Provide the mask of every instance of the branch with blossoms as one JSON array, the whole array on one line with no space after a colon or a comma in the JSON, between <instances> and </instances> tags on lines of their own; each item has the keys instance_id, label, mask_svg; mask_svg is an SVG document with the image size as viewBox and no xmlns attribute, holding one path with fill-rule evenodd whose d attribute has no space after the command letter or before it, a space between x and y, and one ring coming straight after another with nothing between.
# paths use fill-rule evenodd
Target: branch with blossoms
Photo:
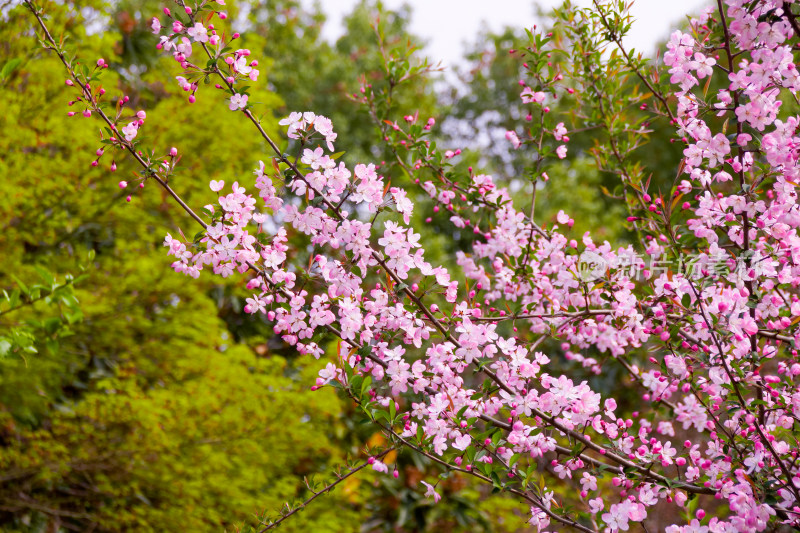
<instances>
[{"instance_id":1,"label":"branch with blossoms","mask_svg":"<svg viewBox=\"0 0 800 533\"><path fill-rule=\"evenodd\" d=\"M663 527L668 531L762 531L780 524L800 529L800 468L798 460L800 297L800 216L796 202L800 118L782 113L780 96L800 89L794 58L795 19L787 4L771 0L722 2L671 36L663 62L669 69L671 95L649 80L645 64L622 47L630 16L618 3L596 2L594 9L559 14L570 40L574 68L570 73L547 59L558 48L548 32L530 32L530 45L518 52L530 76L519 97L534 125L507 137L514 150L530 150L534 191L547 183L547 169L563 160L573 131L557 116L559 99L571 94L584 120L601 125L609 149L595 145L596 166L620 177L629 218L642 242L621 248L570 235L573 219L562 210L549 227L536 223L535 196L519 210L509 189L492 177L469 170L460 176L451 165L459 150L439 151L432 137L436 120L405 114L404 125L392 116L391 93L428 67L384 56L389 92L364 83L360 97L396 160L382 168L366 163L349 168L333 155L337 135L330 120L311 112L293 113L279 123L298 147L294 157L283 153L254 113L247 84L259 82L258 63L249 50L232 48L239 35L217 29L227 18L219 2L177 3L175 12L168 9L150 25L182 70L176 78L193 104L205 79L226 97L221 111L241 113L274 153L254 170L258 200L237 182L226 194L223 181L209 184L219 198L198 216L167 183L178 153L149 157L135 139L147 116L143 111L127 116L124 96L111 116L102 109L101 59L91 71L68 60L32 2L26 2L42 29L44 45L61 57L86 118L97 115L109 126L102 140L107 148L132 155L142 168L142 184L152 178L205 230L194 240L165 238L175 271L196 277L209 266L215 275L252 274L245 312L264 315L284 341L306 355L331 357L313 387L339 386L394 443L518 497L531 508L531 524L542 530L554 521L580 531L625 530L668 507L676 518L690 498L701 498L701 509ZM671 118L685 155L676 165L683 179L666 193L651 191L641 165L630 159L648 132L646 121ZM471 228L471 250L459 250L450 266L432 264L413 223L443 212L456 230ZM582 372L602 373L601 353L620 364L642 394L641 406L623 406L623 396L592 390ZM699 275L648 268L645 258L680 255L692 251ZM651 95L662 104L649 115L630 115ZM724 89L708 94L709 79L721 78ZM418 192L389 184L407 178ZM581 484L577 495L560 494L560 488ZM647 92L626 93L637 78ZM437 500L434 486L425 481L426 495ZM308 249L308 264L291 262ZM314 283L297 284L300 272ZM603 55L613 45L622 53ZM331 355L331 337L340 341Z\"/></svg>"},{"instance_id":2,"label":"branch with blossoms","mask_svg":"<svg viewBox=\"0 0 800 533\"><path fill-rule=\"evenodd\" d=\"M386 449L369 457L366 461L346 469L338 471L334 473L336 480L322 487L314 487L311 483L306 480L306 484L308 489L313 495L297 505L291 506L287 504L281 509L280 518L274 520L266 518L259 520L264 527L257 532L264 533L270 530L275 529L292 516L308 507L313 502L320 497L331 492L341 483L359 473L369 465L376 471L383 471L380 465L385 466L380 460L395 450L394 446Z\"/></svg>"}]
</instances>

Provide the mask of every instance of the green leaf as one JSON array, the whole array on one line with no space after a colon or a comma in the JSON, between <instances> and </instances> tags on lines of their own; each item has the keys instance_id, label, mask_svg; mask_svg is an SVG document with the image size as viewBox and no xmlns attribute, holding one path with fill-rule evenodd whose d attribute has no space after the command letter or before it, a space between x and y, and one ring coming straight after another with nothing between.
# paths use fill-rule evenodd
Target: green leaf
<instances>
[{"instance_id":1,"label":"green leaf","mask_svg":"<svg viewBox=\"0 0 800 533\"><path fill-rule=\"evenodd\" d=\"M53 286L55 285L55 278L50 272L43 268L36 265L34 268L46 285Z\"/></svg>"},{"instance_id":2,"label":"green leaf","mask_svg":"<svg viewBox=\"0 0 800 533\"><path fill-rule=\"evenodd\" d=\"M5 63L3 67L0 71L0 80L4 80L11 75L16 68L21 64L22 60L19 58L12 58Z\"/></svg>"},{"instance_id":3,"label":"green leaf","mask_svg":"<svg viewBox=\"0 0 800 533\"><path fill-rule=\"evenodd\" d=\"M23 294L27 295L31 292L30 291L26 285L15 275L14 274L10 274L11 278L16 282L20 289Z\"/></svg>"},{"instance_id":4,"label":"green leaf","mask_svg":"<svg viewBox=\"0 0 800 533\"><path fill-rule=\"evenodd\" d=\"M360 386L361 395L362 397L367 394L371 386L372 382L372 378L369 374L363 378L363 380Z\"/></svg>"}]
</instances>

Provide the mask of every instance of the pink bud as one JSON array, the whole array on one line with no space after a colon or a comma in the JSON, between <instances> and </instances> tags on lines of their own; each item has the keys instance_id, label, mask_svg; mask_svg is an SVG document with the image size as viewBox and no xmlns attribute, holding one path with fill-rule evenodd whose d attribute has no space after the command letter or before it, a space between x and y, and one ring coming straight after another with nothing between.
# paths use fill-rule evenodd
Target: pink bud
<instances>
[{"instance_id":1,"label":"pink bud","mask_svg":"<svg viewBox=\"0 0 800 533\"><path fill-rule=\"evenodd\" d=\"M127 182L123 180L119 182L118 186L123 189L127 187Z\"/></svg>"},{"instance_id":2,"label":"pink bud","mask_svg":"<svg viewBox=\"0 0 800 533\"><path fill-rule=\"evenodd\" d=\"M171 147L169 153L171 157L176 157L178 152L176 147Z\"/></svg>"},{"instance_id":3,"label":"pink bud","mask_svg":"<svg viewBox=\"0 0 800 533\"><path fill-rule=\"evenodd\" d=\"M186 14L189 15L192 13L192 9L190 7L186 6L185 9Z\"/></svg>"},{"instance_id":4,"label":"pink bud","mask_svg":"<svg viewBox=\"0 0 800 533\"><path fill-rule=\"evenodd\" d=\"M396 480L399 476L399 472L396 470L394 470L393 472L393 476Z\"/></svg>"},{"instance_id":5,"label":"pink bud","mask_svg":"<svg viewBox=\"0 0 800 533\"><path fill-rule=\"evenodd\" d=\"M189 103L195 103L196 100L194 95L190 95L188 99Z\"/></svg>"},{"instance_id":6,"label":"pink bud","mask_svg":"<svg viewBox=\"0 0 800 533\"><path fill-rule=\"evenodd\" d=\"M105 64L104 60L105 59L102 58L98 59L97 64L98 67L103 68Z\"/></svg>"},{"instance_id":7,"label":"pink bud","mask_svg":"<svg viewBox=\"0 0 800 533\"><path fill-rule=\"evenodd\" d=\"M68 79L66 79L65 82L66 85L69 86L74 86L74 84L72 80Z\"/></svg>"},{"instance_id":8,"label":"pink bud","mask_svg":"<svg viewBox=\"0 0 800 533\"><path fill-rule=\"evenodd\" d=\"M164 7L163 12L168 16L172 15L171 14L171 13L169 9L170 8Z\"/></svg>"},{"instance_id":9,"label":"pink bud","mask_svg":"<svg viewBox=\"0 0 800 533\"><path fill-rule=\"evenodd\" d=\"M116 171L117 167L116 163L114 162L113 161L109 169L113 172Z\"/></svg>"},{"instance_id":10,"label":"pink bud","mask_svg":"<svg viewBox=\"0 0 800 533\"><path fill-rule=\"evenodd\" d=\"M129 202L131 201L131 196L127 196L126 201Z\"/></svg>"},{"instance_id":11,"label":"pink bud","mask_svg":"<svg viewBox=\"0 0 800 533\"><path fill-rule=\"evenodd\" d=\"M223 20L227 19L227 13L225 12L218 12L218 16Z\"/></svg>"}]
</instances>

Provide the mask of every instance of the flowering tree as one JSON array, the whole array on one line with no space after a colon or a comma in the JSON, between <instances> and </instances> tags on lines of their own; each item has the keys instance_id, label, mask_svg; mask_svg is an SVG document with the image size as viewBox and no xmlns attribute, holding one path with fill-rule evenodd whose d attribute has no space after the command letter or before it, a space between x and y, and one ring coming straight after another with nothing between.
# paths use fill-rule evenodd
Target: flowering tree
<instances>
[{"instance_id":1,"label":"flowering tree","mask_svg":"<svg viewBox=\"0 0 800 533\"><path fill-rule=\"evenodd\" d=\"M532 193L518 203L503 183L476 171L454 172L453 161L461 151L439 149L431 137L437 121L411 113L398 120L389 112L395 89L430 69L406 51L381 42L386 83L375 87L366 81L354 97L368 109L394 161L346 166L333 146L339 140L330 120L313 112L293 113L282 121L291 148L285 152L265 131L247 87L260 81L259 66L225 29L224 1L178 4L151 21L159 47L181 66L177 79L192 104L198 97L219 98L219 113L237 112L273 153L257 162L253 197L243 185L211 181L219 201L194 211L169 184L181 157L175 147L162 154L139 141L147 114L130 108L124 95L112 106L104 103L103 58L91 67L69 57L45 24L43 10L28 1L45 45L60 57L76 90L77 116L96 117L106 125L94 166L125 153L142 167L136 183L120 182L122 188L155 183L202 227L194 239L165 237L174 270L197 279L203 269L222 276L248 276L247 312L272 321L275 333L303 354L328 360L312 388L338 386L392 443L298 506L286 506L280 518L264 520L264 529L274 527L342 480L366 467L399 475L385 460L392 448L409 449L442 466L443 476L456 471L513 494L529 508L532 526L617 531L646 520L670 531L761 531L783 525L800 530L800 467L797 463L800 364L797 360L800 266L800 214L796 206L798 120L789 109L800 83L793 56L800 30L790 2L723 0L671 36L661 68L626 49L623 38L632 23L623 3L596 1L591 9L563 8L558 15L565 38L531 30L527 48L514 51L527 70L519 100L527 126L505 133L510 149L531 152L525 175ZM567 157L570 137L583 128L553 110L565 98L576 117L604 134L592 152L600 169L617 175L630 226L640 241L621 248L570 232L574 220L562 210L551 225L536 221L536 192L549 180L547 171ZM652 190L643 168L632 157L654 121L668 121L684 149L671 190ZM431 264L419 227L437 213L446 213L456 232L471 236L471 245L446 264ZM627 376L614 392L601 394L579 376L601 373L617 364ZM637 387L642 403L632 406L614 394L623 386ZM421 489L438 502L437 481L427 480ZM571 55L570 68L553 59L560 54ZM552 372L561 359L569 371ZM632 106L644 113L629 121Z\"/></svg>"}]
</instances>

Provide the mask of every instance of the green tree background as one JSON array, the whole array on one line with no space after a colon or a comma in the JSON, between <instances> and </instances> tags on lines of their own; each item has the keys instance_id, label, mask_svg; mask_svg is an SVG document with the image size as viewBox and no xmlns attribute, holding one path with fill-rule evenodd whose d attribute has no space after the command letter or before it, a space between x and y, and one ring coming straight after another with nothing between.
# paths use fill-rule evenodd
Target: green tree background
<instances>
[{"instance_id":1,"label":"green tree background","mask_svg":"<svg viewBox=\"0 0 800 533\"><path fill-rule=\"evenodd\" d=\"M5 531L223 531L256 524L258 515L305 496L303 477L331 478L331 468L363 455L364 443L379 445L373 428L354 422L350 404L330 390L309 391L321 362L301 360L272 335L268 323L243 314L244 278L201 278L198 284L170 271L162 236L191 224L154 185L139 189L133 165L122 160L113 175L108 154L91 168L92 155L99 147L97 122L67 115L70 92L60 63L37 44L28 12L18 7L4 10L0 33L0 216L3 257L0 284L7 294L0 310L0 528ZM208 180L248 183L256 161L267 153L261 140L241 132L245 126L236 114L217 112L221 105L209 86L187 114L185 93L162 73L175 70L172 61L157 54L146 20L161 9L156 1L138 0L107 3L95 0L80 5L47 3L48 23L69 38L76 53L90 64L102 55L111 65L102 82L110 94L131 94L132 106L149 114L142 134L148 146L180 148L182 169L171 184L193 206L212 202ZM263 113L279 117L293 110L311 110L332 118L348 161L384 161L392 156L373 141L378 133L364 110L350 98L362 79L381 85L381 59L373 26L377 14L387 47L420 41L408 32L410 9L388 10L378 2L362 1L346 20L346 34L333 45L319 34L325 19L318 6L308 10L295 0L271 2L228 2L232 18L244 14L244 46L252 49L265 79L251 90ZM417 483L432 467L407 453L393 459L403 475L397 480L367 472L287 522L287 531L514 531L524 529L525 509L464 479L450 478L439 486L445 500L435 507L421 496ZM395 95L387 114L448 117L439 141L453 146L488 129L516 129L523 117L482 120L518 108L520 64L504 50L523 42L522 29L507 29L497 34L480 34L468 58L475 63L462 77L461 90L435 91L436 75L417 79ZM612 241L623 242L628 234L622 209L612 208L600 189L612 180L590 164L591 132L570 145L570 157L542 190L540 216L546 221L563 208L572 214L580 231L596 230ZM509 181L525 173L526 155L504 144L490 147L466 146L459 166L477 165ZM422 237L443 261L455 244L445 217L436 217ZM80 272L86 273L75 285L55 290L53 283ZM663 182L675 173L665 163L658 169ZM662 161L648 151L640 160ZM123 191L116 184L123 178L131 184ZM517 195L531 194L523 181Z\"/></svg>"}]
</instances>

